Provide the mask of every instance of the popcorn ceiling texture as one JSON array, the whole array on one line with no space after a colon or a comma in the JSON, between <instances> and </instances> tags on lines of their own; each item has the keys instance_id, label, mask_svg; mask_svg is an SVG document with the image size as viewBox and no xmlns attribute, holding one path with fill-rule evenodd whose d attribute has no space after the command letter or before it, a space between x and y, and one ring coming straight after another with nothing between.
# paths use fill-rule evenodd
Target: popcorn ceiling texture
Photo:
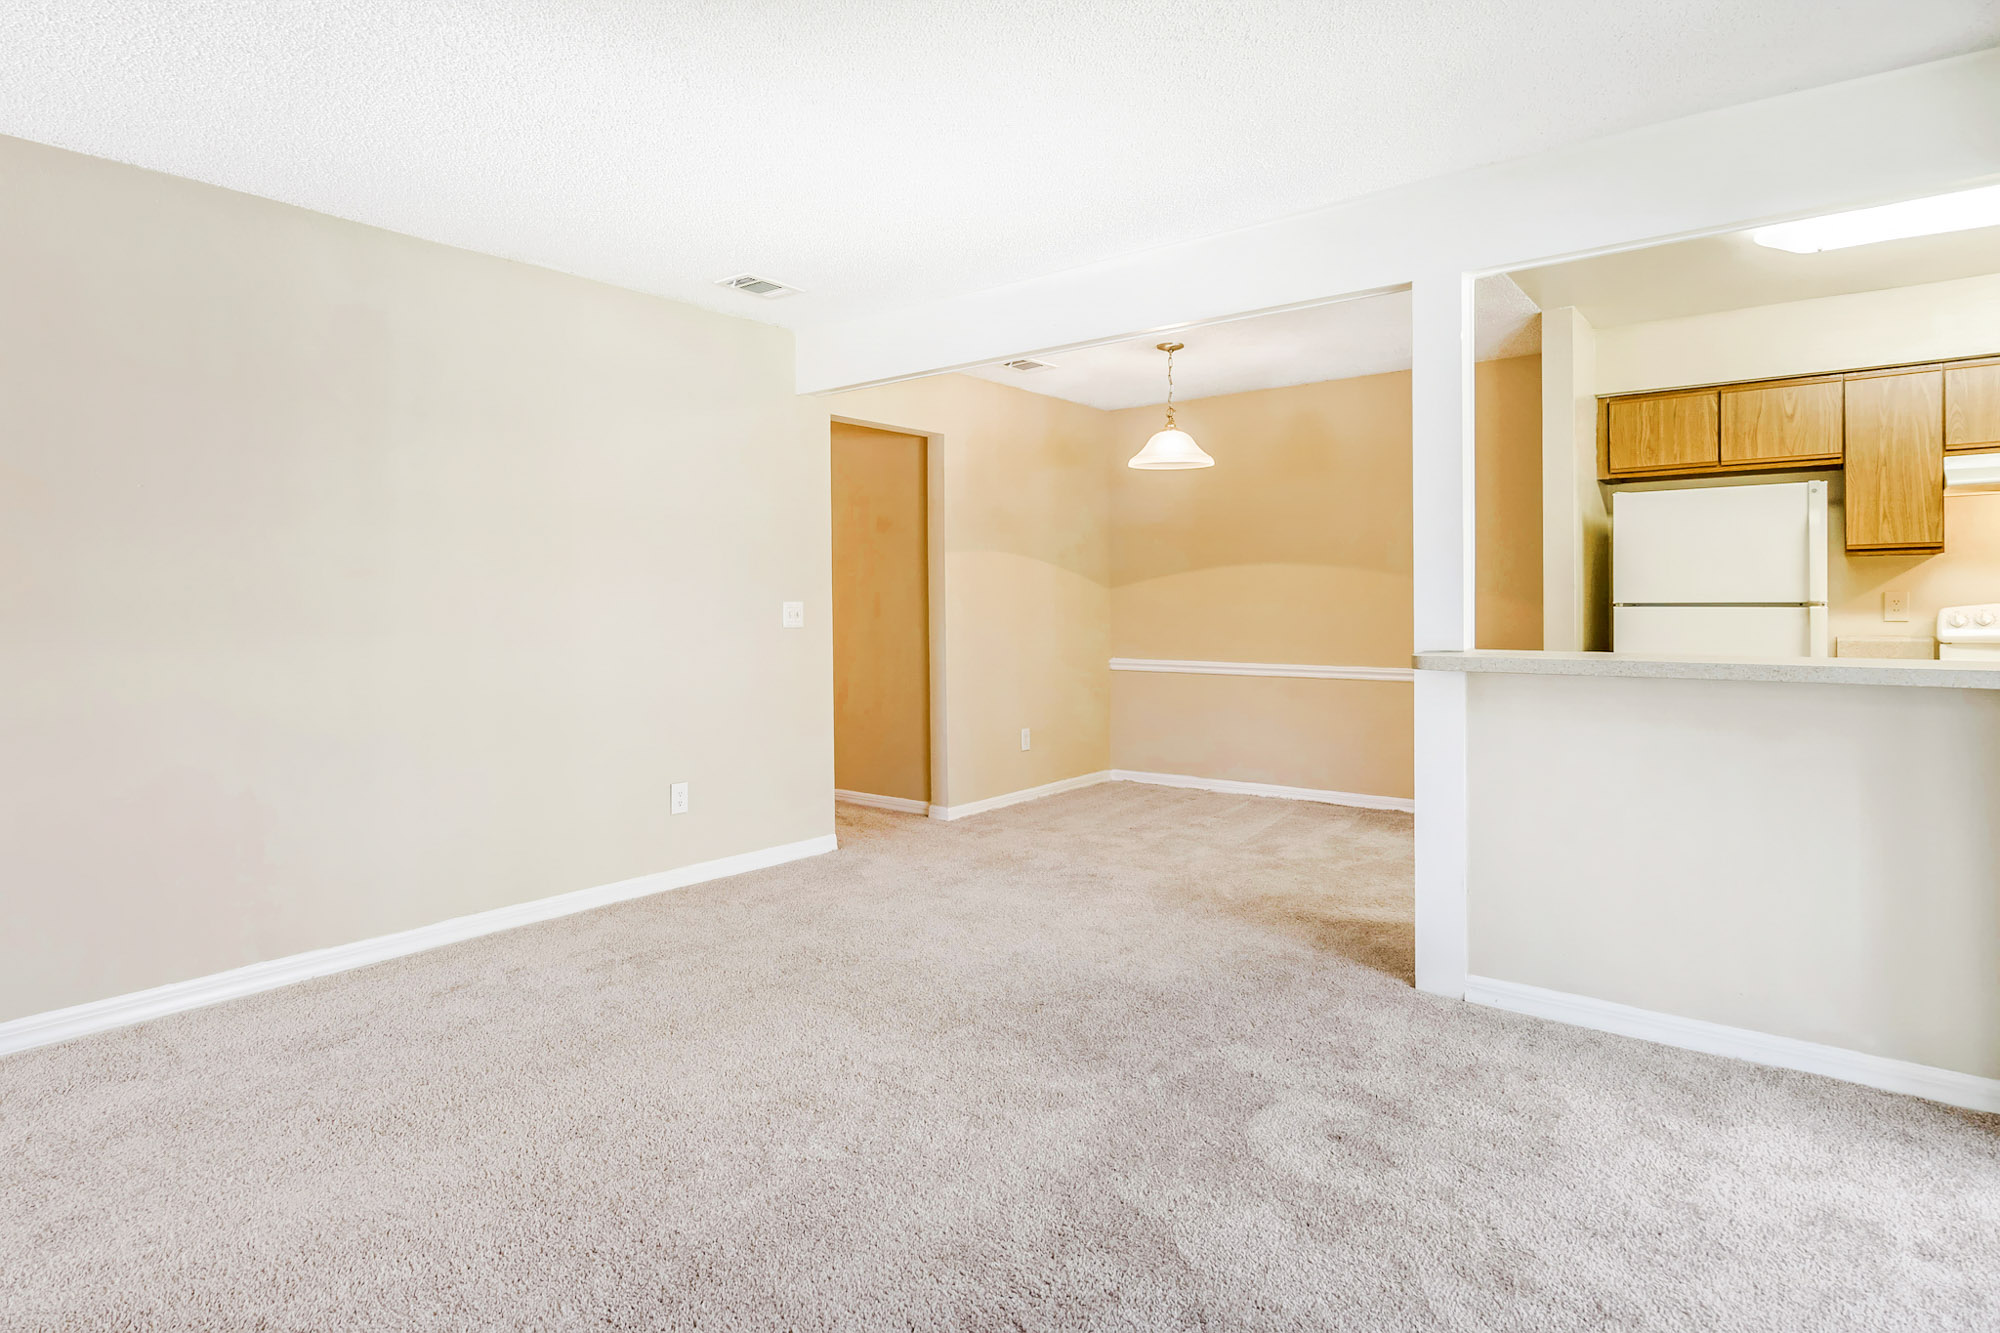
<instances>
[{"instance_id":1,"label":"popcorn ceiling texture","mask_svg":"<svg viewBox=\"0 0 2000 1333\"><path fill-rule=\"evenodd\" d=\"M544 924L0 1061L0 1329L541 1328L703 1329L1944 1330L2000 1327L2000 1119L1446 1001L1410 990L1410 819L1397 814L1113 784L948 824L843 808L839 853Z\"/></svg>"},{"instance_id":2,"label":"popcorn ceiling texture","mask_svg":"<svg viewBox=\"0 0 2000 1333\"><path fill-rule=\"evenodd\" d=\"M973 6L953 0L672 4L649 0L467 0L445 5L383 0L12 0L0 8L0 132L214 183L410 234L771 321L797 323L1022 280L1664 120L1984 48L2000 40L2000 11L1985 0L1497 0L1493 3L1064 0ZM747 271L805 288L807 295L771 302L715 289L712 281Z\"/></svg>"}]
</instances>

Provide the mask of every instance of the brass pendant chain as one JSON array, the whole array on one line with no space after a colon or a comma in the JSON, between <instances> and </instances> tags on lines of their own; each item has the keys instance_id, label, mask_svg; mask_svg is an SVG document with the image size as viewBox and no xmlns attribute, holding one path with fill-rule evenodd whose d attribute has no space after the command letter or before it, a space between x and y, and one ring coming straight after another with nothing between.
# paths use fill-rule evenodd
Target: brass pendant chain
<instances>
[{"instance_id":1,"label":"brass pendant chain","mask_svg":"<svg viewBox=\"0 0 2000 1333\"><path fill-rule=\"evenodd\" d=\"M1173 395L1174 390L1173 377L1173 354L1185 346L1181 342L1157 344L1157 349L1166 352L1168 357L1167 372L1168 394L1166 406L1166 429L1176 429Z\"/></svg>"}]
</instances>

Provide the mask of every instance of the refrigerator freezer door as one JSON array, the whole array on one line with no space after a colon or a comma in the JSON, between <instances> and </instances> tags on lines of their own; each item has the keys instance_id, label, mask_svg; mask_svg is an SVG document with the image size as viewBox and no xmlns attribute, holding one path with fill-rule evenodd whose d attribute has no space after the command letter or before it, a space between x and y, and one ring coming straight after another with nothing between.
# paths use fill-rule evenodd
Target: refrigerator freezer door
<instances>
[{"instance_id":1,"label":"refrigerator freezer door","mask_svg":"<svg viewBox=\"0 0 2000 1333\"><path fill-rule=\"evenodd\" d=\"M1827 628L1825 608L1704 606L1633 607L1621 606L1613 608L1613 649L1620 654L1711 657L1792 657L1825 656Z\"/></svg>"},{"instance_id":2,"label":"refrigerator freezer door","mask_svg":"<svg viewBox=\"0 0 2000 1333\"><path fill-rule=\"evenodd\" d=\"M1825 600L1825 482L1801 482L1615 493L1613 504L1613 603L1620 604L1806 603Z\"/></svg>"}]
</instances>

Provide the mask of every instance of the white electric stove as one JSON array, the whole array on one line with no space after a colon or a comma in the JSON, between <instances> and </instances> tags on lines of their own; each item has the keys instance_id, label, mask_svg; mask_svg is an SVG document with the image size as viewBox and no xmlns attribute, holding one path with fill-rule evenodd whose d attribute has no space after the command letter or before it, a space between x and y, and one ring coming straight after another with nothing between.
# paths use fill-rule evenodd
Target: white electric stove
<instances>
[{"instance_id":1,"label":"white electric stove","mask_svg":"<svg viewBox=\"0 0 2000 1333\"><path fill-rule=\"evenodd\" d=\"M1966 660L1989 659L2000 661L2000 602L1942 608L1938 614L1936 632L1939 660Z\"/></svg>"}]
</instances>

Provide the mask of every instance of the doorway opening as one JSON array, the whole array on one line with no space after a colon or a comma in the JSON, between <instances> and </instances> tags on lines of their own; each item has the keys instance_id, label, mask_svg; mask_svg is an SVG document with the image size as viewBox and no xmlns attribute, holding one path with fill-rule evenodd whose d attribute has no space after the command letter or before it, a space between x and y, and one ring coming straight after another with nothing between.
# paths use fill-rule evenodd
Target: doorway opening
<instances>
[{"instance_id":1,"label":"doorway opening","mask_svg":"<svg viewBox=\"0 0 2000 1333\"><path fill-rule=\"evenodd\" d=\"M932 734L928 440L923 436L836 420L831 424L832 598L836 799L922 815L936 798L931 778Z\"/></svg>"},{"instance_id":2,"label":"doorway opening","mask_svg":"<svg viewBox=\"0 0 2000 1333\"><path fill-rule=\"evenodd\" d=\"M1975 621L2000 588L2000 488L1979 476L1982 461L2000 473L2000 225L1800 252L1754 228L1551 263L1510 275L1546 310L1552 350L1544 365L1543 397L1571 409L1551 416L1544 438L1550 649L1704 658L1835 657L1948 660L1996 636Z\"/></svg>"},{"instance_id":3,"label":"doorway opening","mask_svg":"<svg viewBox=\"0 0 2000 1333\"><path fill-rule=\"evenodd\" d=\"M923 421L951 479L933 486L952 528L955 643L952 791L932 790L930 810L972 813L1108 780L1354 808L1354 815L1268 808L1332 841L1346 869L1296 896L1232 893L1231 906L1311 930L1314 941L1408 980L1413 953L1408 811L1413 807L1411 294L1400 290L1025 357L959 372L852 390L833 400L841 420L902 433ZM1480 287L1477 323L1482 646L1538 646L1541 578L1537 311L1503 280ZM1163 341L1179 343L1171 389L1177 425L1214 458L1213 467L1156 471L1127 465L1166 424L1169 385ZM860 783L843 757L840 787Z\"/></svg>"}]
</instances>

